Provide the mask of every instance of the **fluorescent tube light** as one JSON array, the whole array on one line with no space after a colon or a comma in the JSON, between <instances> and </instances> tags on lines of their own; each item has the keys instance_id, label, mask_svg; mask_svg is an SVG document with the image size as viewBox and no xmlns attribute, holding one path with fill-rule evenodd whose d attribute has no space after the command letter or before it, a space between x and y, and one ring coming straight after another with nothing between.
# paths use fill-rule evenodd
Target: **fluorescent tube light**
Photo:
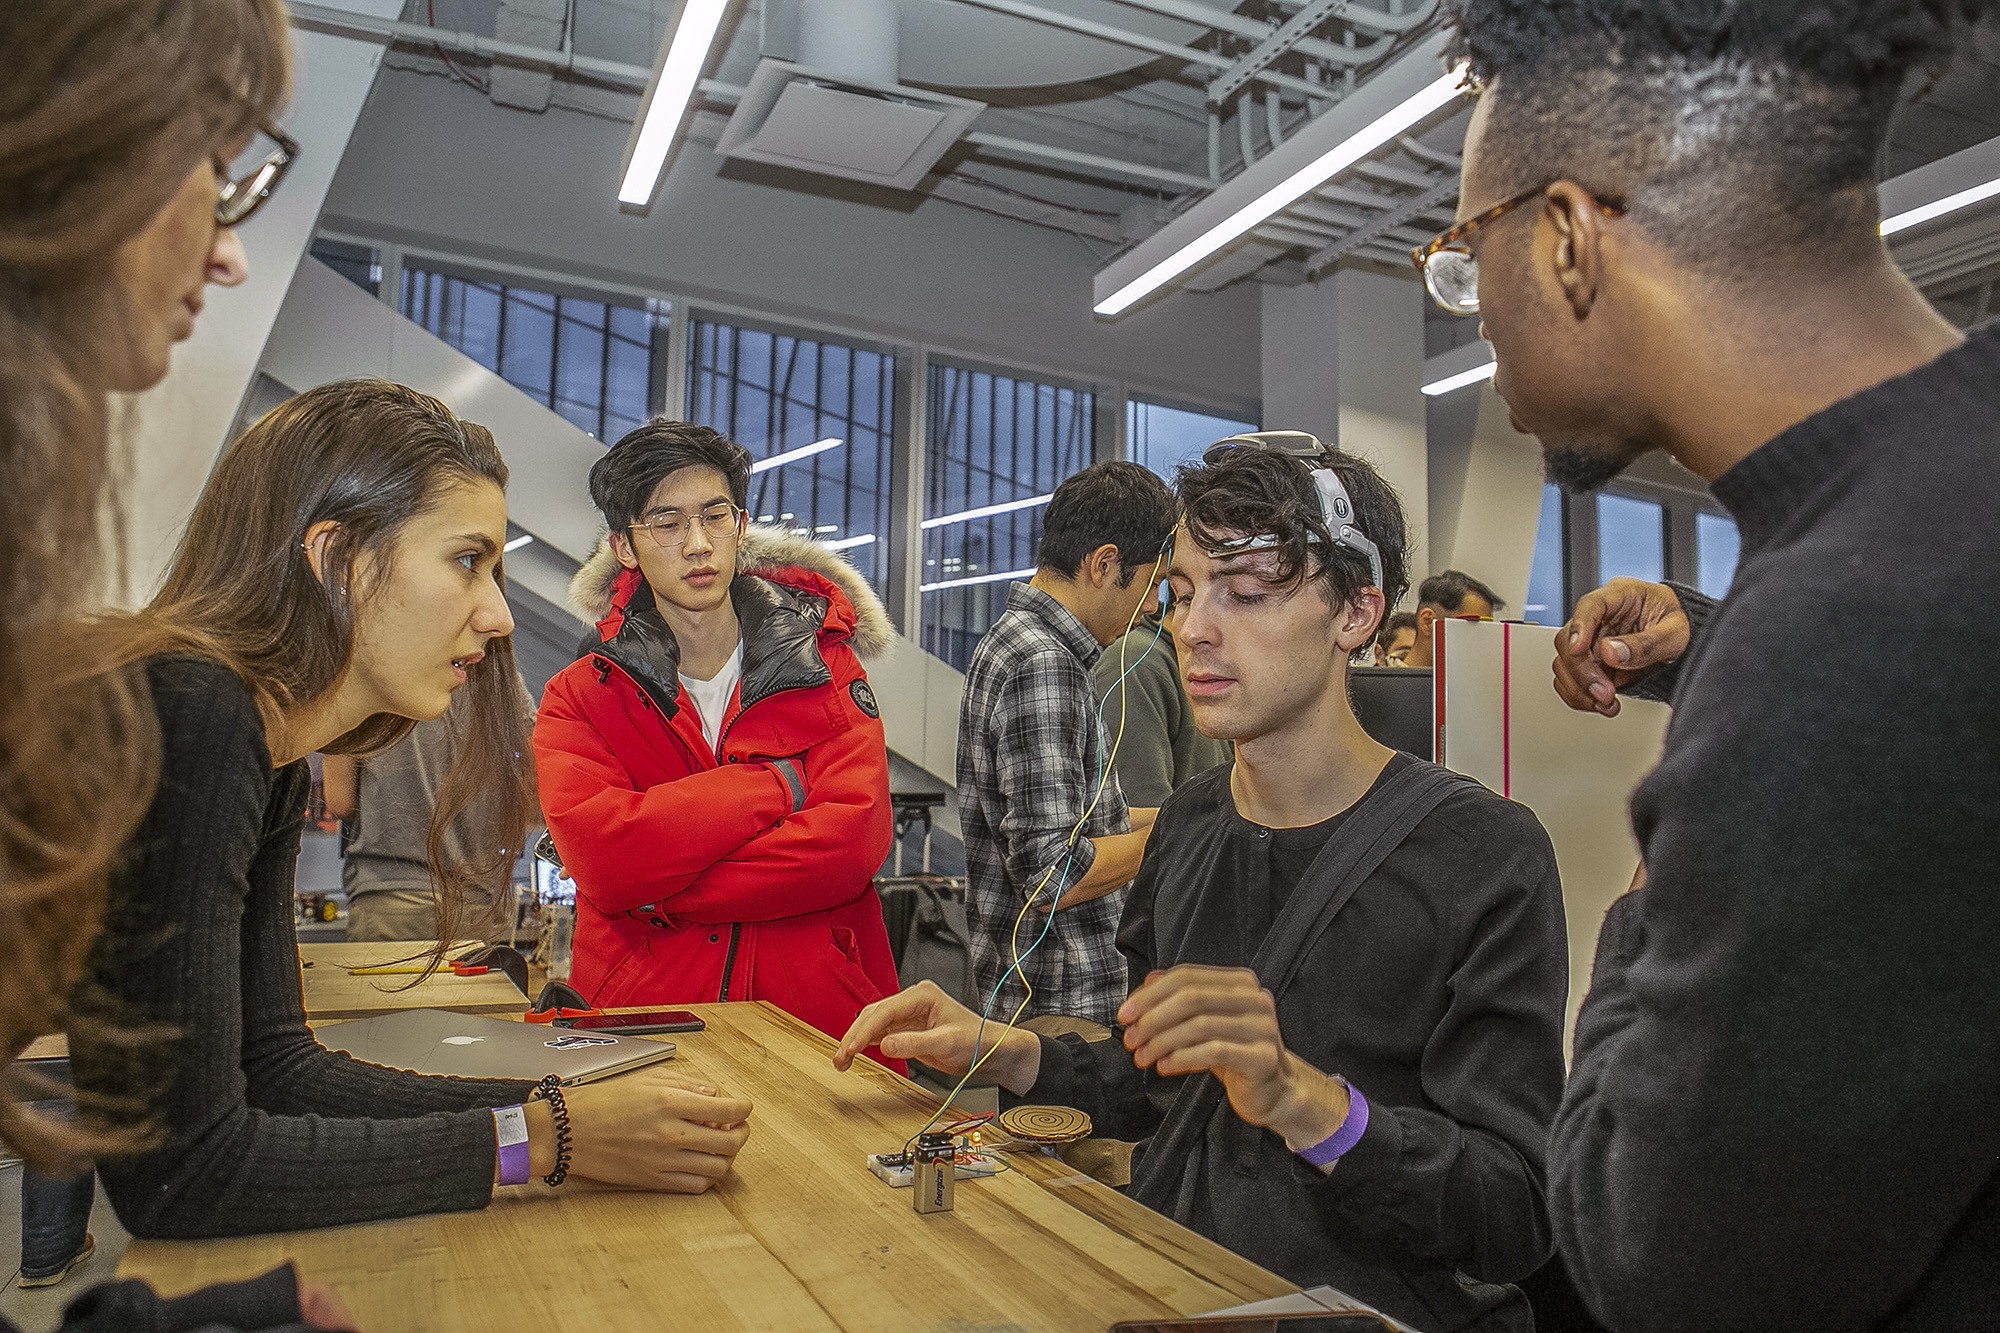
<instances>
[{"instance_id":1,"label":"fluorescent tube light","mask_svg":"<svg viewBox=\"0 0 2000 1333\"><path fill-rule=\"evenodd\" d=\"M1885 237L2000 194L2000 177L1896 215L1880 223L1880 234Z\"/></svg>"},{"instance_id":2,"label":"fluorescent tube light","mask_svg":"<svg viewBox=\"0 0 2000 1333\"><path fill-rule=\"evenodd\" d=\"M626 170L617 196L622 204L644 207L653 195L730 0L686 0L642 106Z\"/></svg>"},{"instance_id":3,"label":"fluorescent tube light","mask_svg":"<svg viewBox=\"0 0 2000 1333\"><path fill-rule=\"evenodd\" d=\"M871 533L850 537L824 543L827 550L845 550L873 543L878 539L876 534Z\"/></svg>"},{"instance_id":4,"label":"fluorescent tube light","mask_svg":"<svg viewBox=\"0 0 2000 1333\"><path fill-rule=\"evenodd\" d=\"M1051 493L940 516L923 520L920 528L926 530L957 523L1033 507L1048 503L1053 498Z\"/></svg>"},{"instance_id":5,"label":"fluorescent tube light","mask_svg":"<svg viewBox=\"0 0 2000 1333\"><path fill-rule=\"evenodd\" d=\"M532 543L535 539L532 535L523 534L506 542L502 548L503 552L511 552Z\"/></svg>"},{"instance_id":6,"label":"fluorescent tube light","mask_svg":"<svg viewBox=\"0 0 2000 1333\"><path fill-rule=\"evenodd\" d=\"M828 438L754 462L749 470L752 475L825 452L842 445L844 441L838 438Z\"/></svg>"},{"instance_id":7,"label":"fluorescent tube light","mask_svg":"<svg viewBox=\"0 0 2000 1333\"><path fill-rule=\"evenodd\" d=\"M1439 396L1492 378L1497 368L1497 361L1488 361L1482 365L1421 386L1422 392L1428 396Z\"/></svg>"},{"instance_id":8,"label":"fluorescent tube light","mask_svg":"<svg viewBox=\"0 0 2000 1333\"><path fill-rule=\"evenodd\" d=\"M958 587L976 585L1032 577L1036 570L1032 568L1020 569L945 580L920 585L920 592L926 593Z\"/></svg>"},{"instance_id":9,"label":"fluorescent tube light","mask_svg":"<svg viewBox=\"0 0 2000 1333\"><path fill-rule=\"evenodd\" d=\"M1115 316L1262 223L1452 101L1463 90L1463 69L1444 75L1260 195L1123 286L1093 308L1100 316Z\"/></svg>"}]
</instances>

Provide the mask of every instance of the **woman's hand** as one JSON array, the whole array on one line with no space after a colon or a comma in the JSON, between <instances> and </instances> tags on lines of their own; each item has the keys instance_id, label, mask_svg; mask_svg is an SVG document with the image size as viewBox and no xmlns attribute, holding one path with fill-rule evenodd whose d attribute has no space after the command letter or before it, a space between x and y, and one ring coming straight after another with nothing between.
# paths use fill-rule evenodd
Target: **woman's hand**
<instances>
[{"instance_id":1,"label":"woman's hand","mask_svg":"<svg viewBox=\"0 0 2000 1333\"><path fill-rule=\"evenodd\" d=\"M747 1099L726 1096L699 1081L655 1066L599 1083L563 1090L571 1128L570 1173L601 1182L664 1192L700 1194L726 1176L749 1134L747 1123L753 1108ZM556 1158L553 1119L547 1100L539 1099L526 1104L532 1173L539 1176L553 1170Z\"/></svg>"}]
</instances>

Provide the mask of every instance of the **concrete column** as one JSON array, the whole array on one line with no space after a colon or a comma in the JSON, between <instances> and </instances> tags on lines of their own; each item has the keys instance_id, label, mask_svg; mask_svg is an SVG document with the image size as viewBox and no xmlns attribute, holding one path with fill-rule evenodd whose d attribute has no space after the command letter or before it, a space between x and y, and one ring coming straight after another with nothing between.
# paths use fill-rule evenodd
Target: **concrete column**
<instances>
[{"instance_id":1,"label":"concrete column","mask_svg":"<svg viewBox=\"0 0 2000 1333\"><path fill-rule=\"evenodd\" d=\"M1402 498L1407 523L1406 564L1412 588L1432 571L1428 555L1429 533L1428 437L1425 404L1421 389L1424 357L1422 285L1413 277L1389 276L1368 268L1342 266L1331 276L1339 318L1338 397L1340 412L1340 448L1370 461Z\"/></svg>"},{"instance_id":2,"label":"concrete column","mask_svg":"<svg viewBox=\"0 0 2000 1333\"><path fill-rule=\"evenodd\" d=\"M1442 523L1433 556L1439 568L1458 568L1489 584L1507 603L1507 615L1520 615L1531 571L1543 485L1540 449L1535 438L1513 431L1506 406L1489 382L1451 394L1432 411L1434 483L1441 507L1448 503L1453 512L1448 533Z\"/></svg>"},{"instance_id":3,"label":"concrete column","mask_svg":"<svg viewBox=\"0 0 2000 1333\"><path fill-rule=\"evenodd\" d=\"M1405 560L1413 585L1431 572L1428 554L1429 499L1428 452L1425 401L1420 388L1424 365L1422 291L1417 281L1358 267L1343 267L1320 283L1292 288L1264 287L1262 311L1263 420L1268 429L1306 429L1373 464L1401 496L1408 525Z\"/></svg>"},{"instance_id":4,"label":"concrete column","mask_svg":"<svg viewBox=\"0 0 2000 1333\"><path fill-rule=\"evenodd\" d=\"M291 35L295 61L295 96L281 120L302 150L271 200L240 229L252 273L246 284L231 290L208 289L207 309L192 338L175 350L170 373L161 385L131 400L124 428L134 458L127 493L127 557L124 588L111 590L115 599L133 605L147 600L164 572L176 542L251 385L266 342L312 235L328 190L374 81L384 48L378 43L294 28ZM401 0L338 0L338 6L380 18L398 18Z\"/></svg>"}]
</instances>

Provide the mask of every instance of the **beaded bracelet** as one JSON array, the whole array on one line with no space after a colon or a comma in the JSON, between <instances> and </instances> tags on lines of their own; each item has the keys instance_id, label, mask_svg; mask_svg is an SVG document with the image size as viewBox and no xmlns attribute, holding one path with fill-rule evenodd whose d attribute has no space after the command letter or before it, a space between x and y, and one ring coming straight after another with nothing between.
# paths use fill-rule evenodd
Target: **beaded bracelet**
<instances>
[{"instance_id":1,"label":"beaded bracelet","mask_svg":"<svg viewBox=\"0 0 2000 1333\"><path fill-rule=\"evenodd\" d=\"M569 1167L571 1152L571 1132L559 1075L550 1074L543 1077L537 1085L534 1095L546 1099L549 1103L556 1136L556 1155L554 1169L542 1179L549 1187L558 1187L564 1183Z\"/></svg>"}]
</instances>

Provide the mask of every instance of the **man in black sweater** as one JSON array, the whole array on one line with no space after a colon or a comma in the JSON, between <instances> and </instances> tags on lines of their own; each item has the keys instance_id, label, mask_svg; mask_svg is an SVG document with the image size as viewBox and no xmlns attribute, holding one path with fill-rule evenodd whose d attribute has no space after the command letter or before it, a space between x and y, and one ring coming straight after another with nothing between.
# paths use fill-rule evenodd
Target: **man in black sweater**
<instances>
[{"instance_id":1,"label":"man in black sweater","mask_svg":"<svg viewBox=\"0 0 2000 1333\"><path fill-rule=\"evenodd\" d=\"M1567 991L1567 938L1553 849L1533 813L1467 780L1378 745L1359 727L1347 698L1347 664L1402 587L1402 519L1396 497L1366 463L1347 455L1317 454L1316 464L1226 442L1178 482L1185 510L1169 570L1179 671L1203 733L1236 742L1234 761L1183 785L1164 806L1118 927L1132 992L1118 1011L1119 1040L1038 1037L966 1010L928 981L865 1009L835 1057L841 1067L870 1045L964 1075L976 1049L996 1049L981 1071L1021 1101L1082 1108L1100 1136L1146 1141L1134 1157L1131 1196L1302 1285L1328 1283L1428 1333L1527 1333L1534 1321L1513 1282L1533 1272L1550 1253L1543 1189L1543 1147L1562 1084L1561 1036Z\"/></svg>"},{"instance_id":2,"label":"man in black sweater","mask_svg":"<svg viewBox=\"0 0 2000 1333\"><path fill-rule=\"evenodd\" d=\"M1646 881L1606 917L1551 1151L1551 1201L1562 1255L1589 1303L1614 1330L1991 1328L2000 1306L2000 907L1991 852L2000 805L2000 698L1989 681L2000 625L1978 608L2000 562L2000 344L1992 328L1962 337L1899 273L1880 240L1874 170L1898 93L1911 73L1948 53L1974 0L1837 0L1645 5L1617 0L1447 0L1482 95L1467 141L1459 227L1425 269L1439 303L1483 318L1515 422L1541 437L1551 477L1575 488L1599 485L1648 449L1661 448L1707 480L1742 529L1742 559L1726 601L1684 607L1697 623L1672 683L1673 717L1661 763L1632 800ZM1590 599L1561 635L1560 687L1573 704L1614 712L1613 687L1689 633L1681 608L1627 586ZM1910 658L1897 630L1912 619L1953 626L1949 654Z\"/></svg>"}]
</instances>

